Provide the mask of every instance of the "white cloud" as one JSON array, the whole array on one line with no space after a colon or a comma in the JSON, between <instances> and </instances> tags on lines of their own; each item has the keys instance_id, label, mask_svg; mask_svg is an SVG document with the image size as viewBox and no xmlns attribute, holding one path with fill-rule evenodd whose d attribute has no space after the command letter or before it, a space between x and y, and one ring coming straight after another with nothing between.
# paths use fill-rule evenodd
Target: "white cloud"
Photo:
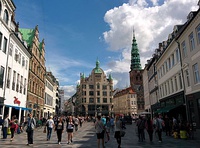
<instances>
[{"instance_id":1,"label":"white cloud","mask_svg":"<svg viewBox=\"0 0 200 148\"><path fill-rule=\"evenodd\" d=\"M122 6L116 7L106 12L104 19L106 23L110 26L110 30L103 33L104 40L109 46L109 50L122 50L121 58L114 61L108 62L108 69L112 69L112 73L117 77L116 85L122 84L123 79L119 79L122 75L118 76L118 72L120 74L129 72L130 68L130 55L132 40L133 30L133 26L140 53L142 68L146 64L146 60L151 58L154 51L158 46L159 42L166 40L168 36L173 30L173 26L179 24L183 24L186 20L188 13L192 10L197 10L197 0L165 0L162 5L158 6L158 0L151 0L152 6L148 5L147 0L130 0L128 4L123 4ZM130 77L127 74L126 77ZM128 78L124 78L127 80Z\"/></svg>"},{"instance_id":2,"label":"white cloud","mask_svg":"<svg viewBox=\"0 0 200 148\"><path fill-rule=\"evenodd\" d=\"M73 96L76 91L76 86L74 85L68 85L64 86L60 86L60 88L64 90L64 94L66 99L68 99L72 96Z\"/></svg>"}]
</instances>

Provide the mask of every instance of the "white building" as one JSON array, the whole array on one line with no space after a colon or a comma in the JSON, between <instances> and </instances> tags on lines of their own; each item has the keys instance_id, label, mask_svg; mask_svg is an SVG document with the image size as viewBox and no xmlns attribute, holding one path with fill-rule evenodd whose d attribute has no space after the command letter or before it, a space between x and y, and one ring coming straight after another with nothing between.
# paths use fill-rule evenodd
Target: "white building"
<instances>
[{"instance_id":1,"label":"white building","mask_svg":"<svg viewBox=\"0 0 200 148\"><path fill-rule=\"evenodd\" d=\"M22 40L21 35L18 31L18 26L14 19L14 13L16 8L12 0L0 0L0 56L0 99L1 97L0 113L4 116L8 114L10 119L14 114L20 120L25 114L28 109L27 107L26 109L27 87L28 78L29 60L30 56L31 56L27 50L27 43Z\"/></svg>"}]
</instances>

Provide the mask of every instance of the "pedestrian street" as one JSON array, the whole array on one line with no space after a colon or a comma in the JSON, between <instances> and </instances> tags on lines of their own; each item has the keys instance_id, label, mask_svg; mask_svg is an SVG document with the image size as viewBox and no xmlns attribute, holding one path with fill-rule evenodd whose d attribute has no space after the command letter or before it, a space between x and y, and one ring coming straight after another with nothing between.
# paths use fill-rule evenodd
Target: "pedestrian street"
<instances>
[{"instance_id":1,"label":"pedestrian street","mask_svg":"<svg viewBox=\"0 0 200 148\"><path fill-rule=\"evenodd\" d=\"M46 141L46 133L43 133L43 128L37 128L34 132L34 144L30 146L27 146L27 137L26 133L16 134L14 139L11 143L10 140L10 135L8 135L8 139L4 140L0 138L0 148L26 148L30 147L39 148L97 148L97 141L93 122L85 122L81 128L76 132L74 132L73 142L69 144L67 144L67 136L66 132L63 133L61 145L58 145L57 140L56 132L53 131L52 134L50 141ZM125 137L122 137L122 143L121 147L124 148L152 148L156 147L169 148L199 148L200 146L200 138L193 140L180 139L176 139L172 137L166 136L163 132L163 142L161 143L158 142L158 138L154 135L153 139L153 143L149 141L147 133L145 131L145 141L141 142L138 142L138 138L135 131L136 127L134 122L132 125L126 125L126 133ZM105 144L106 148L117 148L117 143L115 139L114 138L114 133L110 132L110 140L106 143ZM106 142L106 137L105 140Z\"/></svg>"}]
</instances>

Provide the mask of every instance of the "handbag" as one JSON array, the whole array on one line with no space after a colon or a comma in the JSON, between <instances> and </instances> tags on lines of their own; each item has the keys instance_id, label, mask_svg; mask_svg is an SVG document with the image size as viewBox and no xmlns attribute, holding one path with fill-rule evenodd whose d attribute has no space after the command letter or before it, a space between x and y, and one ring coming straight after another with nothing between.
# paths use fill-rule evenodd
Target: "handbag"
<instances>
[{"instance_id":1,"label":"handbag","mask_svg":"<svg viewBox=\"0 0 200 148\"><path fill-rule=\"evenodd\" d=\"M44 127L43 133L46 133L46 127Z\"/></svg>"},{"instance_id":2,"label":"handbag","mask_svg":"<svg viewBox=\"0 0 200 148\"><path fill-rule=\"evenodd\" d=\"M121 132L120 130L120 136L123 137L125 136L126 132L122 130Z\"/></svg>"},{"instance_id":3,"label":"handbag","mask_svg":"<svg viewBox=\"0 0 200 148\"><path fill-rule=\"evenodd\" d=\"M28 125L26 131L27 133L31 131L33 129L30 127Z\"/></svg>"}]
</instances>

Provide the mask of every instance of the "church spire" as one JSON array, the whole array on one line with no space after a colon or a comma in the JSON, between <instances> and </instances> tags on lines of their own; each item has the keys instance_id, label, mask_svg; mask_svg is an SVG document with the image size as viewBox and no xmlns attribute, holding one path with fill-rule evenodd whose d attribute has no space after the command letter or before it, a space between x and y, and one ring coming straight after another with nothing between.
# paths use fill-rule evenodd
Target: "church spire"
<instances>
[{"instance_id":1,"label":"church spire","mask_svg":"<svg viewBox=\"0 0 200 148\"><path fill-rule=\"evenodd\" d=\"M133 29L133 38L132 42L131 57L131 67L130 65L131 70L141 70L142 69L141 66L140 59L139 50L137 46L135 35L134 28Z\"/></svg>"}]
</instances>

